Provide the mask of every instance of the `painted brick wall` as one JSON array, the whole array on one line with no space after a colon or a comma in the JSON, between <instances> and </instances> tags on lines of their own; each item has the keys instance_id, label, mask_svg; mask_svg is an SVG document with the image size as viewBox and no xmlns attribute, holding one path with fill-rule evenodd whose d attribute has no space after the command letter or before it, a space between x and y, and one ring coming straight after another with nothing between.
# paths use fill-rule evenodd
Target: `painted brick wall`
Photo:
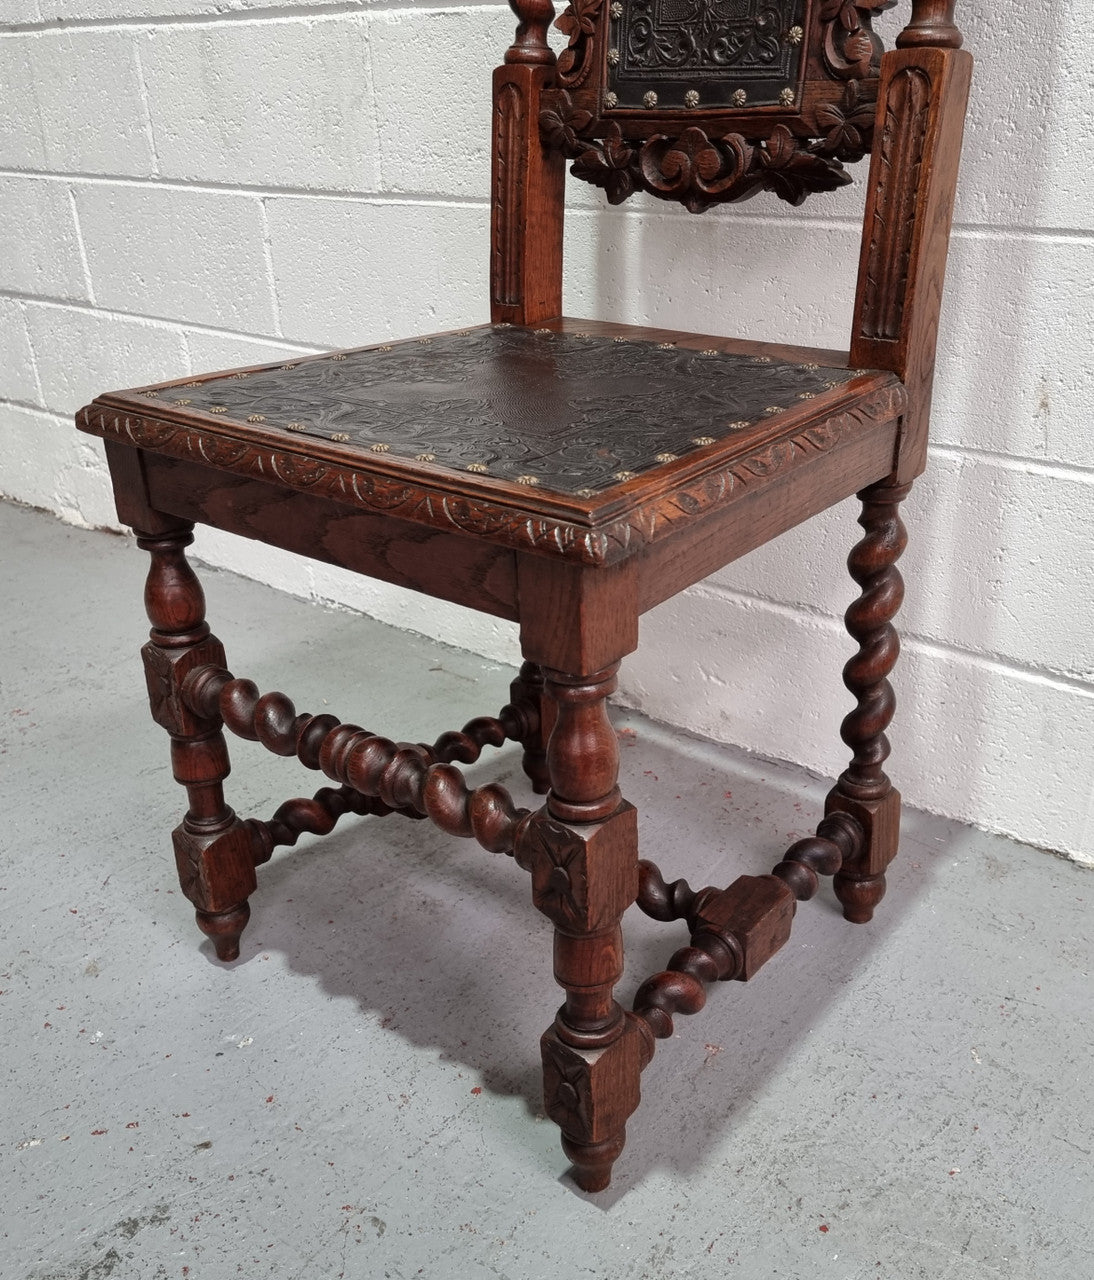
<instances>
[{"instance_id":1,"label":"painted brick wall","mask_svg":"<svg viewBox=\"0 0 1094 1280\"><path fill-rule=\"evenodd\" d=\"M0 40L0 491L85 525L111 525L114 516L100 449L70 426L70 413L99 390L486 319L488 78L513 29L502 6L238 0L8 0ZM907 505L911 539L893 773L910 802L1094 862L1094 374L1089 349L1094 310L1094 132L1087 107L1094 35L1059 6L1009 6L966 0L959 15L979 60L942 334L932 467ZM839 617L853 591L841 563L857 529L852 503L725 570L643 620L644 646L626 665L622 695L655 717L832 775L843 765L837 725L848 703L837 676L849 648ZM697 217L648 201L608 211L591 190L573 189L567 244L569 313L842 346L849 329L861 192L855 189L813 199L800 211L758 202ZM332 600L507 660L518 656L512 627L216 534L203 533L198 554L303 595ZM891 38L907 5L883 20Z\"/></svg>"}]
</instances>

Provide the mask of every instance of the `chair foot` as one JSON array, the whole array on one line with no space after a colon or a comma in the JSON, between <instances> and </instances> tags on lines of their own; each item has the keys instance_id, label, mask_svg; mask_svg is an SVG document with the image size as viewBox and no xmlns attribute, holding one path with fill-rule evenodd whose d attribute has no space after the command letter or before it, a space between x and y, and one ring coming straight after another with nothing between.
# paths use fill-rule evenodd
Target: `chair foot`
<instances>
[{"instance_id":1,"label":"chair foot","mask_svg":"<svg viewBox=\"0 0 1094 1280\"><path fill-rule=\"evenodd\" d=\"M556 924L554 967L556 979L566 992L565 1002L541 1040L545 1113L561 1127L564 1152L573 1163L575 1182L586 1191L602 1190L609 1184L612 1165L624 1147L626 1121L640 1103L639 1077L649 1055L638 1021L625 1016L612 993L623 972L622 933L619 920L635 894L629 868L637 862L637 825L634 807L625 805L601 823L568 828L542 812L525 826L523 844L516 851L517 862L532 872L534 904Z\"/></svg>"},{"instance_id":2,"label":"chair foot","mask_svg":"<svg viewBox=\"0 0 1094 1280\"><path fill-rule=\"evenodd\" d=\"M245 901L238 906L228 911L216 912L208 912L198 908L195 912L197 923L201 931L213 941L217 957L224 962L234 961L239 958L241 936L250 918L250 910L249 903Z\"/></svg>"},{"instance_id":3,"label":"chair foot","mask_svg":"<svg viewBox=\"0 0 1094 1280\"><path fill-rule=\"evenodd\" d=\"M560 1126L563 1152L573 1165L572 1178L586 1192L602 1191L610 1184L612 1167L624 1149L627 1119L637 1109L640 1099L639 1075L649 1059L648 1034L638 1020L619 1011L618 1023L604 1034L611 1037L603 1046L580 1049L562 1039L573 1034L563 1021L564 1005L556 1022L540 1040L544 1067L544 1099L546 1114Z\"/></svg>"},{"instance_id":4,"label":"chair foot","mask_svg":"<svg viewBox=\"0 0 1094 1280\"><path fill-rule=\"evenodd\" d=\"M562 1146L564 1153L572 1163L570 1174L576 1184L582 1191L593 1193L605 1190L610 1185L613 1166L623 1150L625 1143L625 1130L608 1139L595 1143L585 1143L574 1141L563 1133Z\"/></svg>"},{"instance_id":5,"label":"chair foot","mask_svg":"<svg viewBox=\"0 0 1094 1280\"><path fill-rule=\"evenodd\" d=\"M845 854L843 865L834 877L833 886L846 920L859 924L869 922L886 892L886 871L896 855L899 843L901 800L899 793L892 787L879 799L866 801L849 798L837 786L827 798L826 815L820 829L825 831L842 822L854 833L854 851Z\"/></svg>"},{"instance_id":6,"label":"chair foot","mask_svg":"<svg viewBox=\"0 0 1094 1280\"><path fill-rule=\"evenodd\" d=\"M843 916L847 921L858 924L868 923L873 917L874 910L886 893L886 878L884 874L869 875L860 877L839 873L834 878L834 890L843 907Z\"/></svg>"}]
</instances>

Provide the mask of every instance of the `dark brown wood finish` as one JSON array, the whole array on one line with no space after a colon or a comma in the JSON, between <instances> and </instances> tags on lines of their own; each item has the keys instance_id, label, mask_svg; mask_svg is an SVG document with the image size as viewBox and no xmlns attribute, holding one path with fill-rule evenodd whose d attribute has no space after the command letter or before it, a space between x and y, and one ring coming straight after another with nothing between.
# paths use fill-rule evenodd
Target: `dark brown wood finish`
<instances>
[{"instance_id":1,"label":"dark brown wood finish","mask_svg":"<svg viewBox=\"0 0 1094 1280\"><path fill-rule=\"evenodd\" d=\"M885 56L877 110L877 136L868 191L851 351L852 362L895 371L908 389L909 401L898 471L901 481L913 480L925 466L938 325L972 59L957 47L961 35L943 22L946 4L916 4L913 24L900 39L901 48ZM923 47L913 42L921 32L929 42Z\"/></svg>"},{"instance_id":2,"label":"dark brown wood finish","mask_svg":"<svg viewBox=\"0 0 1094 1280\"><path fill-rule=\"evenodd\" d=\"M606 1188L640 1096L640 1073L679 1015L699 1012L713 981L750 979L787 942L796 910L830 876L848 921L870 920L898 845L900 799L885 771L902 582L896 564L907 540L897 509L924 464L939 312L971 58L962 51L951 0L915 0L896 49L883 54L870 22L891 0L780 0L739 7L716 32L701 32L667 9L657 19L688 56L674 61L622 0L571 0L558 22L569 43L557 61L545 37L555 11L549 0L512 0L518 31L493 81L491 326L103 394L77 416L79 428L104 438L119 511L151 558L145 600L153 631L143 652L153 717L169 732L173 768L189 806L173 837L181 884L223 961L237 957L258 866L305 834L326 835L345 814L423 819L510 857L530 875L532 902L554 925L554 972L565 998L541 1042L546 1103L583 1190ZM855 704L840 731L852 758L830 793L816 833L790 846L770 873L696 891L639 857L637 814L620 791L618 743L607 712L620 662L638 646L638 616L750 550L856 493L864 535L847 561L861 594L845 616L856 649L843 674ZM326 715L299 714L289 699L234 676L205 620L202 590L185 557L197 521L519 623L524 662L504 708L426 743L405 743ZM765 190L792 202L850 180L842 166L871 152L853 329L847 353L561 316L564 164L618 201L639 189L697 210ZM325 774L333 785L285 802L268 818L239 818L225 803L226 729ZM686 921L690 938L622 1009L623 915L633 902L658 921ZM498 785L469 787L458 768L509 742L521 744L524 770L544 804L528 811Z\"/></svg>"},{"instance_id":3,"label":"dark brown wood finish","mask_svg":"<svg viewBox=\"0 0 1094 1280\"><path fill-rule=\"evenodd\" d=\"M554 80L555 58L547 43L546 32L554 14L552 0L509 0L519 20L515 40L493 78L491 274L491 320L529 326L561 315L564 184L564 157L545 150L537 143L543 90Z\"/></svg>"},{"instance_id":4,"label":"dark brown wood finish","mask_svg":"<svg viewBox=\"0 0 1094 1280\"><path fill-rule=\"evenodd\" d=\"M534 721L520 739L523 749L522 766L531 783L534 793L544 795L549 790L550 782L546 753L556 714L555 706L548 693L543 669L536 663L524 661L517 678L510 686L511 701L529 705L534 711Z\"/></svg>"},{"instance_id":5,"label":"dark brown wood finish","mask_svg":"<svg viewBox=\"0 0 1094 1280\"><path fill-rule=\"evenodd\" d=\"M847 919L857 923L868 922L885 891L885 869L898 851L900 798L882 767L891 750L885 732L895 712L895 697L888 679L899 655L899 639L891 621L902 604L904 590L901 575L895 564L905 548L907 535L897 509L911 485L881 483L860 493L863 509L860 522L867 534L849 555L848 566L862 593L846 612L846 625L860 649L844 668L844 682L857 700L857 706L844 720L840 735L855 754L827 800L826 814L846 813L856 820L863 831L863 844L854 858L846 858L834 883Z\"/></svg>"},{"instance_id":6,"label":"dark brown wood finish","mask_svg":"<svg viewBox=\"0 0 1094 1280\"><path fill-rule=\"evenodd\" d=\"M573 175L602 188L613 204L640 190L700 212L715 203L741 201L764 189L793 204L852 181L842 164L859 160L870 149L881 47L871 28L872 14L892 6L895 0L765 0L718 13L719 21L708 27L688 13L657 6L638 9L605 0L571 0L557 24L570 41L558 64L557 88L544 94L540 123L544 143L573 160Z\"/></svg>"},{"instance_id":7,"label":"dark brown wood finish","mask_svg":"<svg viewBox=\"0 0 1094 1280\"><path fill-rule=\"evenodd\" d=\"M197 715L183 696L183 685L193 669L224 661L223 648L205 623L203 591L184 554L192 539L192 524L179 522L173 528L153 533L136 529L138 544L152 556L145 591L146 610L152 625L150 639L142 651L153 719L170 733L172 766L175 779L186 788L190 805L180 826L172 833L181 889L195 906L198 925L213 941L220 960L233 960L239 956L239 940L249 918L248 896L257 886L248 830L225 802L222 785L231 768L218 714Z\"/></svg>"}]
</instances>

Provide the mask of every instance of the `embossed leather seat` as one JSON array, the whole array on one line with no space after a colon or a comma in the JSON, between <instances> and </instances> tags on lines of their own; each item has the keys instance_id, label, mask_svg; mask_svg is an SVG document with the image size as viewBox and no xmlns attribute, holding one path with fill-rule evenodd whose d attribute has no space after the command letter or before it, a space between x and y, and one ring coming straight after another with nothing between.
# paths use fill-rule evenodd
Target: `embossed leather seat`
<instances>
[{"instance_id":1,"label":"embossed leather seat","mask_svg":"<svg viewBox=\"0 0 1094 1280\"><path fill-rule=\"evenodd\" d=\"M870 920L898 842L899 797L884 772L901 582L895 565L905 541L896 507L923 466L940 295L969 72L949 0L917 0L896 50L882 56L869 19L890 0L774 0L745 4L715 25L637 0L574 0L558 23L571 40L557 64L545 40L550 0L511 0L521 25L495 81L491 325L102 395L78 415L78 426L105 439L120 513L153 557L145 597L153 628L144 652L153 715L171 734L173 768L191 803L173 838L181 882L221 959L236 958L258 866L304 831L325 834L343 814L407 813L506 853L531 874L533 901L556 925L555 973L567 996L543 1042L546 1105L584 1189L606 1187L656 1039L672 1034L672 1015L702 1008L705 982L750 977L785 942L796 907L830 874L848 920ZM618 788L618 747L605 710L620 660L637 646L638 615L756 546L857 492L866 534L848 561L863 594L846 616L859 650L843 674L856 703L841 731L853 758L830 794L816 835L791 846L771 873L696 892L639 858L636 816ZM234 677L204 619L202 592L184 556L196 520L519 622L525 661L506 707L428 745L399 743L325 716L298 715L289 699ZM563 159L616 202L639 190L699 209L766 190L793 202L850 181L843 164L873 148L851 352L825 351L560 317ZM224 801L225 727L322 772L338 785L284 804L270 820L240 819ZM692 938L622 1011L613 990L622 972L621 915L634 901L657 920L685 919ZM456 766L509 739L523 744L525 769L546 804L529 812L496 785L469 790Z\"/></svg>"},{"instance_id":2,"label":"embossed leather seat","mask_svg":"<svg viewBox=\"0 0 1094 1280\"><path fill-rule=\"evenodd\" d=\"M503 324L173 383L101 397L80 421L105 437L253 478L275 479L297 492L328 492L359 508L401 513L521 549L546 541L573 549L588 563L605 563L663 535L674 520L693 519L829 451L873 437L866 470L844 459L844 488L853 493L891 454L905 393L898 377L881 371L849 370L838 353L736 342L587 322L556 321L535 330ZM458 506L442 500L453 482L464 491Z\"/></svg>"}]
</instances>

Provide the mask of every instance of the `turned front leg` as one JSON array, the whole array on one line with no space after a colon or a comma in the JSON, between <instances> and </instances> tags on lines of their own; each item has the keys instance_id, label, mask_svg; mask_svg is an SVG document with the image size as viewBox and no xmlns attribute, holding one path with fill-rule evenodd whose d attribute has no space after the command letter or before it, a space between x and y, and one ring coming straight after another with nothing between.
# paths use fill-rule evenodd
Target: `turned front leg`
<instances>
[{"instance_id":1,"label":"turned front leg","mask_svg":"<svg viewBox=\"0 0 1094 1280\"><path fill-rule=\"evenodd\" d=\"M618 742L607 715L606 698L615 689L618 663L586 677L546 669L547 692L558 711L546 754L551 787L546 806L530 827L525 846L517 855L531 866L535 904L555 923L554 970L566 998L542 1040L546 1111L562 1128L564 1150L572 1162L574 1179L586 1191L600 1191L609 1185L612 1166L624 1147L626 1120L637 1106L644 1040L615 999L614 989L624 970L620 918L637 894L637 823L634 808L622 802L617 784Z\"/></svg>"},{"instance_id":2,"label":"turned front leg","mask_svg":"<svg viewBox=\"0 0 1094 1280\"><path fill-rule=\"evenodd\" d=\"M844 683L857 698L857 706L844 720L840 734L854 756L827 799L826 815L849 815L862 830L855 854L844 862L833 883L847 920L861 924L870 920L886 889L885 870L898 852L900 799L883 768L891 749L885 732L895 712L895 695L888 679L900 652L899 638L891 621L903 603L903 581L896 565L908 539L897 508L912 486L880 483L860 492L863 509L859 521L866 533L850 554L847 567L862 593L846 612L846 626L860 648L844 669Z\"/></svg>"},{"instance_id":3,"label":"turned front leg","mask_svg":"<svg viewBox=\"0 0 1094 1280\"><path fill-rule=\"evenodd\" d=\"M225 666L224 650L205 622L205 603L202 589L184 554L192 540L193 524L180 522L173 530L152 535L138 532L138 544L152 556L145 591L145 607L152 626L149 643L142 650L153 718L170 733L173 776L187 791L189 806L180 826L172 834L181 888L195 907L199 928L212 939L219 959L226 961L238 958L240 937L249 917L248 897L256 886L252 841L246 827L225 802L222 785L231 768L219 716L201 717L193 712L182 697L182 686L189 672L202 665Z\"/></svg>"}]
</instances>

